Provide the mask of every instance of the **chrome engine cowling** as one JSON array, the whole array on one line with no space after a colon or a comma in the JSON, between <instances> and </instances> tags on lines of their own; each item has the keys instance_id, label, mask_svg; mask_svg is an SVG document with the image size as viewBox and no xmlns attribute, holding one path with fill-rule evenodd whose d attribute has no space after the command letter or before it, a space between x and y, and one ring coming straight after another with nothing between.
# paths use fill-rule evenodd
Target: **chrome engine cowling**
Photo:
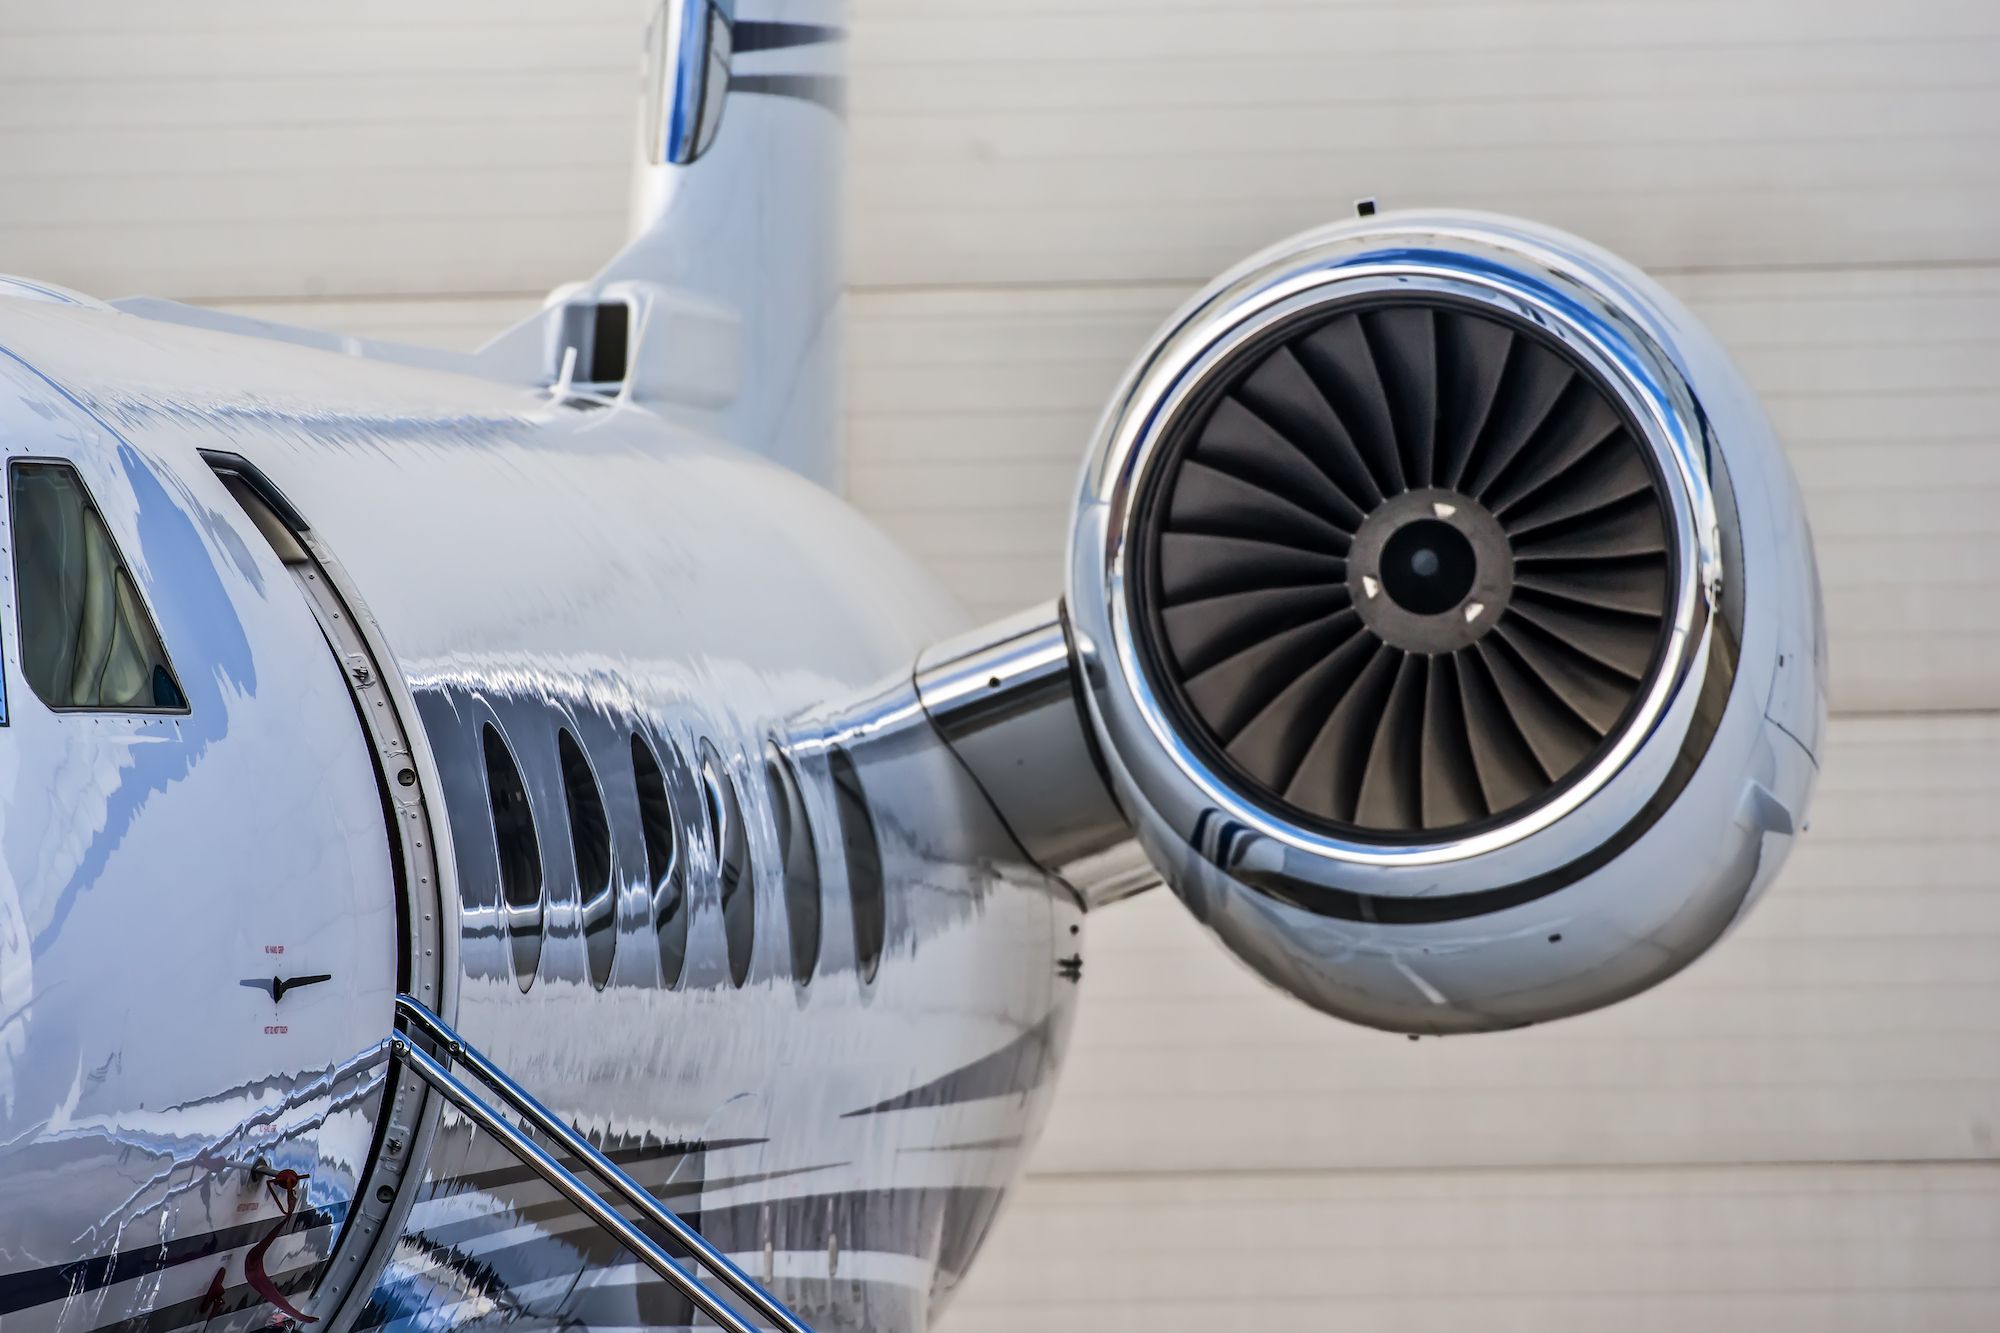
<instances>
[{"instance_id":1,"label":"chrome engine cowling","mask_svg":"<svg viewBox=\"0 0 2000 1333\"><path fill-rule=\"evenodd\" d=\"M1083 705L1110 787L1153 865L1201 921L1264 977L1310 1004L1356 1022L1413 1033L1499 1029L1590 1010L1653 986L1707 950L1768 883L1803 823L1824 729L1822 616L1811 543L1795 486L1766 419L1725 354L1670 294L1632 267L1573 237L1502 217L1444 212L1378 215L1293 238L1224 275L1166 325L1127 377L1098 432L1075 515L1065 606Z\"/></svg>"}]
</instances>

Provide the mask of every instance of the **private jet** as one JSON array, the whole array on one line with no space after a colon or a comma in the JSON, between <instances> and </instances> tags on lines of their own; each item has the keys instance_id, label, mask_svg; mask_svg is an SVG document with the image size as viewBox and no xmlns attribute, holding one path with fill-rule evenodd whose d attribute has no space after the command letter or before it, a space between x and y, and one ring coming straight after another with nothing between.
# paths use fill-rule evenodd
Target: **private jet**
<instances>
[{"instance_id":1,"label":"private jet","mask_svg":"<svg viewBox=\"0 0 2000 1333\"><path fill-rule=\"evenodd\" d=\"M1722 349L1657 282L1575 236L1487 213L1367 209L1276 245L1216 278L1142 346L1081 455L1066 557L1043 605L983 627L839 496L843 26L832 2L663 0L645 42L632 240L601 269L475 354L390 345L142 297L105 301L30 279L0 279L0 800L0 1322L8 1333L524 1328L928 1330L979 1255L1045 1121L1089 964L1088 919L1160 884L1263 980L1334 1018L1393 1033L1456 1036L1593 1011L1663 982L1716 943L1768 886L1804 825L1824 733L1825 638L1810 534L1774 432Z\"/></svg>"}]
</instances>

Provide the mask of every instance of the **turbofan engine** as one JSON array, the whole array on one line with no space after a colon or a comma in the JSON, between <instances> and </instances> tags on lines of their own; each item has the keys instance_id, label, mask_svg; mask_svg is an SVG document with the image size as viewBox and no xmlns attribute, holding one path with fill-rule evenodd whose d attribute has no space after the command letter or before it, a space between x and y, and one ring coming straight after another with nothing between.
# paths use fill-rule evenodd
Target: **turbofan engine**
<instances>
[{"instance_id":1,"label":"turbofan engine","mask_svg":"<svg viewBox=\"0 0 2000 1333\"><path fill-rule=\"evenodd\" d=\"M1803 823L1824 727L1822 617L1809 535L1794 484L1768 424L1727 357L1672 296L1638 271L1574 237L1497 216L1438 213L1374 216L1286 241L1221 278L1162 329L1115 396L1086 467L1071 540L1062 663L1103 781L1153 869L1228 948L1286 992L1345 1019L1405 1032L1507 1028L1599 1007L1654 985L1706 951L1768 883ZM1051 673L1000 669L1021 655L997 643L919 674L927 708L978 773L995 771L967 698ZM1030 851L1087 879L1096 854L1075 800L1002 776L987 785Z\"/></svg>"}]
</instances>

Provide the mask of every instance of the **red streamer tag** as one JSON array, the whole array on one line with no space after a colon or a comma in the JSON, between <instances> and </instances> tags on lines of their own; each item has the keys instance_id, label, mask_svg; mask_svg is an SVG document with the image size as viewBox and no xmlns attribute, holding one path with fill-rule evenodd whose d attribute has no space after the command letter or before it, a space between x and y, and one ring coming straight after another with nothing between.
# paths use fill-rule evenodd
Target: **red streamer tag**
<instances>
[{"instance_id":1,"label":"red streamer tag","mask_svg":"<svg viewBox=\"0 0 2000 1333\"><path fill-rule=\"evenodd\" d=\"M290 1227L298 1205L299 1186L307 1177L291 1169L274 1172L266 1184L266 1190L284 1214L271 1231L246 1253L244 1260L245 1280L259 1295L283 1313L301 1324L318 1323L316 1316L308 1315L291 1305L269 1276L264 1267L264 1257L276 1239Z\"/></svg>"}]
</instances>

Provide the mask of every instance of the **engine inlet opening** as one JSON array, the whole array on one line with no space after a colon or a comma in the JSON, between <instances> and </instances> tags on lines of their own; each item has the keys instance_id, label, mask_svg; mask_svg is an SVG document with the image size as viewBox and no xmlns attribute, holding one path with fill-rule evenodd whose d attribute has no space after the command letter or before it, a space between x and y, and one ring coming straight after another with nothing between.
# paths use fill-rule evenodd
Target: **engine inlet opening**
<instances>
[{"instance_id":1,"label":"engine inlet opening","mask_svg":"<svg viewBox=\"0 0 2000 1333\"><path fill-rule=\"evenodd\" d=\"M1345 302L1304 313L1245 346L1211 372L1145 481L1134 519L1140 553L1133 589L1140 653L1163 705L1203 765L1270 813L1299 826L1378 844L1456 837L1516 820L1578 780L1624 735L1668 649L1676 554L1669 533L1669 498L1644 433L1597 370L1550 331L1486 306L1427 294Z\"/></svg>"}]
</instances>

